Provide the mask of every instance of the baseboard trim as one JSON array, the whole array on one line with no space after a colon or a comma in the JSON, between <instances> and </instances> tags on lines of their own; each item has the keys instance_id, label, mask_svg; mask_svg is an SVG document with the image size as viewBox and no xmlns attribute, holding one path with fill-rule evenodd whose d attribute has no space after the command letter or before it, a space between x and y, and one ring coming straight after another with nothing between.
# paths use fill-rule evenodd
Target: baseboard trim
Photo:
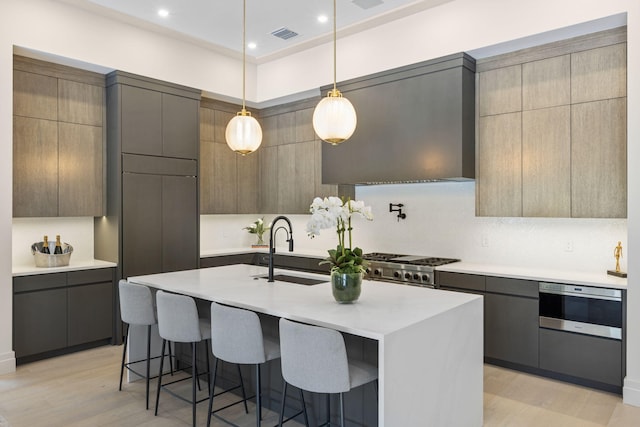
<instances>
[{"instance_id":1,"label":"baseboard trim","mask_svg":"<svg viewBox=\"0 0 640 427\"><path fill-rule=\"evenodd\" d=\"M0 354L0 375L15 372L16 368L15 352L12 351Z\"/></svg>"},{"instance_id":2,"label":"baseboard trim","mask_svg":"<svg viewBox=\"0 0 640 427\"><path fill-rule=\"evenodd\" d=\"M640 407L640 381L629 379L628 377L624 379L623 396L623 402L630 405Z\"/></svg>"}]
</instances>

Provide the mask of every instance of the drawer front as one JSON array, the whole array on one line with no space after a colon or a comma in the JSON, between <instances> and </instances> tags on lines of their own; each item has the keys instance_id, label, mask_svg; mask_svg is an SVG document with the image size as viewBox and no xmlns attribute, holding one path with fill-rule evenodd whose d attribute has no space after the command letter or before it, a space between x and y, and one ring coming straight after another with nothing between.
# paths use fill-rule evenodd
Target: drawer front
<instances>
[{"instance_id":1,"label":"drawer front","mask_svg":"<svg viewBox=\"0 0 640 427\"><path fill-rule=\"evenodd\" d=\"M68 273L68 285L77 285L93 283L107 282L113 280L114 268L106 268L104 269L95 269L74 271Z\"/></svg>"},{"instance_id":2,"label":"drawer front","mask_svg":"<svg viewBox=\"0 0 640 427\"><path fill-rule=\"evenodd\" d=\"M539 360L541 369L622 387L622 341L552 330L540 329L539 334L540 353Z\"/></svg>"},{"instance_id":3,"label":"drawer front","mask_svg":"<svg viewBox=\"0 0 640 427\"><path fill-rule=\"evenodd\" d=\"M43 290L59 288L67 286L67 273L52 273L50 274L34 275L15 277L13 280L13 288L14 294L17 293Z\"/></svg>"},{"instance_id":4,"label":"drawer front","mask_svg":"<svg viewBox=\"0 0 640 427\"><path fill-rule=\"evenodd\" d=\"M486 284L485 276L460 273L444 272L436 271L436 284L442 287L453 288L484 292L486 288Z\"/></svg>"},{"instance_id":5,"label":"drawer front","mask_svg":"<svg viewBox=\"0 0 640 427\"><path fill-rule=\"evenodd\" d=\"M538 282L534 281L510 278L494 277L488 276L486 279L486 291L491 292L535 298L538 298Z\"/></svg>"}]
</instances>

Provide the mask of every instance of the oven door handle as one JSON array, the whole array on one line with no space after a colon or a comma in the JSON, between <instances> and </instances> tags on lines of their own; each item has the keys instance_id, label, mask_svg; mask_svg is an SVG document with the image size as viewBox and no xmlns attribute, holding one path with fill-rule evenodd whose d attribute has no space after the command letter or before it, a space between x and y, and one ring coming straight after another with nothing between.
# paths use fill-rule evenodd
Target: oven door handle
<instances>
[{"instance_id":1,"label":"oven door handle","mask_svg":"<svg viewBox=\"0 0 640 427\"><path fill-rule=\"evenodd\" d=\"M622 301L622 291L618 289L600 288L595 288L579 286L559 285L561 284L545 283L541 282L539 285L539 294L549 294L598 299L612 301Z\"/></svg>"}]
</instances>

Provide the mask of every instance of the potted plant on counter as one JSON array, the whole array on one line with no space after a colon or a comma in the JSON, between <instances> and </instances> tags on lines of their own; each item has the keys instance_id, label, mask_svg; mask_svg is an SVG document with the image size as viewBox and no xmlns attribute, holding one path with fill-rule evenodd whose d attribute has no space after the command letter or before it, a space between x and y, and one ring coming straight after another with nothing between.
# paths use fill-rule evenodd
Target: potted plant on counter
<instances>
[{"instance_id":1,"label":"potted plant on counter","mask_svg":"<svg viewBox=\"0 0 640 427\"><path fill-rule=\"evenodd\" d=\"M329 256L319 264L331 264L331 279L333 296L339 303L350 303L355 301L360 297L362 280L367 266L367 261L362 258L363 252L360 247L353 247L352 232L352 218L357 215L369 221L374 220L370 206L365 206L364 202L349 199L345 200L337 197L320 198L316 197L310 206L311 218L307 225L307 233L312 238L320 234L320 229L335 228L338 236L338 244L336 248L328 250Z\"/></svg>"},{"instance_id":2,"label":"potted plant on counter","mask_svg":"<svg viewBox=\"0 0 640 427\"><path fill-rule=\"evenodd\" d=\"M248 226L242 229L247 230L251 234L256 234L258 238L257 244L252 244L252 247L257 248L269 247L265 243L263 239L263 234L269 231L270 227L266 226L264 222L264 217L258 219Z\"/></svg>"}]
</instances>

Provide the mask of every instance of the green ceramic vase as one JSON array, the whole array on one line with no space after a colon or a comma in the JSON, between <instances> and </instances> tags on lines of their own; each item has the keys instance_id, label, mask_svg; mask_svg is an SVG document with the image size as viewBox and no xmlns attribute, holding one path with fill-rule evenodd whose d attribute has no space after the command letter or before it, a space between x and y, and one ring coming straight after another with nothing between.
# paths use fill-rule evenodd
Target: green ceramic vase
<instances>
[{"instance_id":1,"label":"green ceramic vase","mask_svg":"<svg viewBox=\"0 0 640 427\"><path fill-rule=\"evenodd\" d=\"M332 292L335 300L339 303L352 303L358 300L361 292L361 288L363 277L363 273L343 273L335 271L331 273Z\"/></svg>"}]
</instances>

